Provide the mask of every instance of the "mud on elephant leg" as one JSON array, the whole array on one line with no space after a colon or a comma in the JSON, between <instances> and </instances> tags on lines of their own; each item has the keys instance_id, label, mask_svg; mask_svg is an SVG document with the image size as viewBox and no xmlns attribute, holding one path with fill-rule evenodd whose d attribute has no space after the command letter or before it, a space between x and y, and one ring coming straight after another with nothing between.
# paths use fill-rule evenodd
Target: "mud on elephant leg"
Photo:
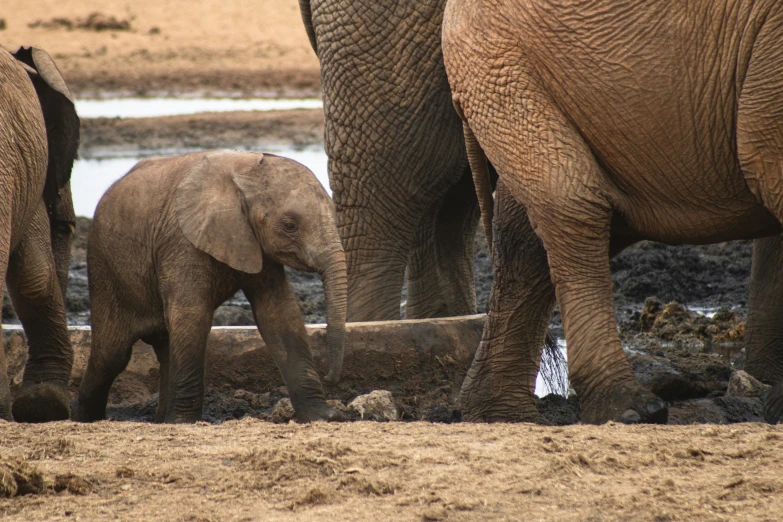
<instances>
[{"instance_id":1,"label":"mud on elephant leg","mask_svg":"<svg viewBox=\"0 0 783 522\"><path fill-rule=\"evenodd\" d=\"M7 277L9 290L16 312L22 323L28 340L29 352L24 374L22 389L16 395L12 409L14 418L21 422L42 422L68 419L70 415L70 399L68 387L73 360L73 352L68 333L62 293L57 276L50 244L48 219L42 202L20 244L10 258Z\"/></svg>"},{"instance_id":2,"label":"mud on elephant leg","mask_svg":"<svg viewBox=\"0 0 783 522\"><path fill-rule=\"evenodd\" d=\"M468 315L476 313L476 296L473 269L473 243L479 216L479 211L470 170L466 167L458 183L449 189L443 197L436 201L418 227L408 266L406 319Z\"/></svg>"},{"instance_id":3,"label":"mud on elephant leg","mask_svg":"<svg viewBox=\"0 0 783 522\"><path fill-rule=\"evenodd\" d=\"M549 424L536 408L534 393L536 379L548 324L554 304L554 289L550 281L546 253L531 226L524 209L511 196L500 182L496 194L496 214L493 226L493 250L492 257L495 276L489 310L482 340L463 384L460 399L463 418L470 421L517 421Z\"/></svg>"}]
</instances>

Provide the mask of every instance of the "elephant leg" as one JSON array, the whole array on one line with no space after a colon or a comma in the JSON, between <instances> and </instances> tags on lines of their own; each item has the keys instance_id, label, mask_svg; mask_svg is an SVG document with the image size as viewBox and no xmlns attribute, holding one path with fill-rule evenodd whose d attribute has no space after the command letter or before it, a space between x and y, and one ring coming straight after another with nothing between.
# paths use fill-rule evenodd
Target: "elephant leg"
<instances>
[{"instance_id":1,"label":"elephant leg","mask_svg":"<svg viewBox=\"0 0 783 522\"><path fill-rule=\"evenodd\" d=\"M79 422L92 422L105 419L108 400L111 387L116 378L125 370L131 358L133 345L139 337L134 330L130 313L117 306L114 301L104 302L92 292L91 309L92 336L91 347L87 367L81 381L76 407L72 419ZM91 287L96 287L95 283L91 280Z\"/></svg>"},{"instance_id":2,"label":"elephant leg","mask_svg":"<svg viewBox=\"0 0 783 522\"><path fill-rule=\"evenodd\" d=\"M621 344L614 313L610 267L610 235L613 207L610 182L579 133L553 103L534 86L519 93L510 92L507 99L499 95L491 101L501 107L510 107L503 113L507 119L501 127L481 120L493 111L472 108L479 129L487 129L484 136L477 134L478 141L492 150L501 181L526 208L532 225L546 249L551 278L562 315L567 342L569 377L579 397L583 422L600 423L608 421L666 423L668 415L667 404L641 386L634 376ZM511 136L502 133L527 129L531 135ZM516 106L520 97L525 99L525 109Z\"/></svg>"},{"instance_id":3,"label":"elephant leg","mask_svg":"<svg viewBox=\"0 0 783 522\"><path fill-rule=\"evenodd\" d=\"M778 24L768 20L757 34L739 102L737 118L737 147L740 164L748 186L769 211L783 224L783 106L779 95L783 90L783 50L774 29ZM764 417L770 424L783 420L783 332L780 323L783 314L783 258L781 237L756 240L754 252L750 294L750 310L747 346L748 354L747 371L763 381L773 384L773 389L765 396Z\"/></svg>"},{"instance_id":4,"label":"elephant leg","mask_svg":"<svg viewBox=\"0 0 783 522\"><path fill-rule=\"evenodd\" d=\"M300 422L309 422L318 420L335 421L343 420L342 415L327 404L323 387L317 373L308 342L303 319L293 291L286 279L282 265L267 263L262 272L242 288L251 305L258 329L275 362L282 374L294 408L296 419Z\"/></svg>"},{"instance_id":5,"label":"elephant leg","mask_svg":"<svg viewBox=\"0 0 783 522\"><path fill-rule=\"evenodd\" d=\"M549 320L554 305L555 293L550 279L546 253L541 242L534 232L524 208L515 201L500 181L496 193L492 260L495 275L488 314L482 340L463 384L460 397L463 419L470 421L517 421L549 424L536 409L534 393L536 379Z\"/></svg>"},{"instance_id":6,"label":"elephant leg","mask_svg":"<svg viewBox=\"0 0 783 522\"><path fill-rule=\"evenodd\" d=\"M470 169L466 169L461 178L444 196L435 202L417 229L413 249L410 255L408 266L406 318L412 319L476 314L476 300L473 270L473 243L479 212Z\"/></svg>"},{"instance_id":7,"label":"elephant leg","mask_svg":"<svg viewBox=\"0 0 783 522\"><path fill-rule=\"evenodd\" d=\"M199 292L181 291L168 296L164 295L164 302L169 343L168 358L168 404L163 421L167 423L191 423L201 420L203 411L205 358L207 339L211 328L213 312L208 292Z\"/></svg>"},{"instance_id":8,"label":"elephant leg","mask_svg":"<svg viewBox=\"0 0 783 522\"><path fill-rule=\"evenodd\" d=\"M405 272L407 254L413 241L413 225L393 215L381 216L373 214L369 209L344 209L339 216L339 220L348 220L351 224L344 226L341 222L340 233L345 251L348 282L348 307L347 320L351 322L364 321L399 320L401 295ZM378 223L383 223L384 227L388 226L396 233L390 234L385 230L374 230ZM352 238L352 234L358 235L358 230L362 230L364 234Z\"/></svg>"},{"instance_id":9,"label":"elephant leg","mask_svg":"<svg viewBox=\"0 0 783 522\"><path fill-rule=\"evenodd\" d=\"M4 337L0 337L0 420L12 420L11 409L10 383L8 379L5 349ZM3 221L0 230L0 291L0 295L4 295L6 275L8 267L8 260L10 248L10 222L5 215L0 214L0 217ZM2 335L2 324L0 324L0 336Z\"/></svg>"},{"instance_id":10,"label":"elephant leg","mask_svg":"<svg viewBox=\"0 0 783 522\"><path fill-rule=\"evenodd\" d=\"M767 422L776 423L783 417L783 352L783 236L779 235L767 238L757 239L754 243L753 261L749 288L749 312L745 337L745 342L747 358L744 369L753 376L763 382L773 386L764 401L764 417Z\"/></svg>"},{"instance_id":11,"label":"elephant leg","mask_svg":"<svg viewBox=\"0 0 783 522\"><path fill-rule=\"evenodd\" d=\"M73 360L73 352L68 333L62 292L55 268L55 261L51 250L49 224L45 208L42 202L37 208L33 219L20 243L10 257L8 269L7 282L13 305L26 333L29 351L24 373L23 386L15 398L12 409L14 418L21 422L42 422L68 419L70 415L70 396L68 388Z\"/></svg>"},{"instance_id":12,"label":"elephant leg","mask_svg":"<svg viewBox=\"0 0 783 522\"><path fill-rule=\"evenodd\" d=\"M169 375L169 340L166 334L159 335L142 339L145 343L150 344L153 348L160 366L159 369L159 383L158 404L154 422L163 423L169 406L169 388L170 384Z\"/></svg>"}]
</instances>

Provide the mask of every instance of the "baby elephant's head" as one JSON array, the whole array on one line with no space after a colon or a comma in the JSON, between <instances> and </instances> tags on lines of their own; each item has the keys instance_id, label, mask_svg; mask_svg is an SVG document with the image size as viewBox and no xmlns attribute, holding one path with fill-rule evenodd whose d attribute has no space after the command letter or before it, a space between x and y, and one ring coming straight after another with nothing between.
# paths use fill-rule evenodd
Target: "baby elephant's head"
<instances>
[{"instance_id":1,"label":"baby elephant's head","mask_svg":"<svg viewBox=\"0 0 783 522\"><path fill-rule=\"evenodd\" d=\"M295 161L274 155L231 151L212 151L199 158L177 187L174 204L181 229L190 242L216 259L239 271L255 273L261 272L265 260L277 262L296 269L320 273L324 285L330 365L327 382L336 382L341 371L347 297L346 261L337 228L336 215L332 201L311 171Z\"/></svg>"}]
</instances>

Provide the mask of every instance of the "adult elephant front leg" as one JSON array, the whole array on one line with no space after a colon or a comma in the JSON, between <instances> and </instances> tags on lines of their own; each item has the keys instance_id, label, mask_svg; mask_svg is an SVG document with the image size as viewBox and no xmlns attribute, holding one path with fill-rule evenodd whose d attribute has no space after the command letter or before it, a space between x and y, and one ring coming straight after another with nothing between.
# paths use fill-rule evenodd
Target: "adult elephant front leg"
<instances>
[{"instance_id":1,"label":"adult elephant front leg","mask_svg":"<svg viewBox=\"0 0 783 522\"><path fill-rule=\"evenodd\" d=\"M49 220L42 201L25 235L10 259L8 273L8 287L14 306L27 334L29 353L24 373L22 389L15 398L12 410L15 420L23 422L42 422L68 419L70 414L70 398L68 387L73 359L73 352L68 333L62 292L55 268L55 261L51 250Z\"/></svg>"},{"instance_id":2,"label":"adult elephant front leg","mask_svg":"<svg viewBox=\"0 0 783 522\"><path fill-rule=\"evenodd\" d=\"M489 310L481 343L462 386L460 402L464 420L472 421L535 422L541 424L549 424L539 413L535 404L534 389L549 320L554 304L555 292L550 280L546 252L531 226L524 209L513 198L502 183L498 183L495 201L496 213L493 225L493 240L492 259L495 276Z\"/></svg>"},{"instance_id":3,"label":"adult elephant front leg","mask_svg":"<svg viewBox=\"0 0 783 522\"><path fill-rule=\"evenodd\" d=\"M462 158L457 165L463 173L459 181L435 202L417 229L415 244L410 256L408 268L406 319L468 315L476 313L476 298L473 268L473 244L479 213L471 172Z\"/></svg>"},{"instance_id":4,"label":"adult elephant front leg","mask_svg":"<svg viewBox=\"0 0 783 522\"><path fill-rule=\"evenodd\" d=\"M777 236L756 240L754 245L752 269L749 287L749 314L746 332L746 345L747 359L744 369L753 376L765 383L774 386L765 398L764 416L768 423L777 423L783 416L783 236Z\"/></svg>"}]
</instances>

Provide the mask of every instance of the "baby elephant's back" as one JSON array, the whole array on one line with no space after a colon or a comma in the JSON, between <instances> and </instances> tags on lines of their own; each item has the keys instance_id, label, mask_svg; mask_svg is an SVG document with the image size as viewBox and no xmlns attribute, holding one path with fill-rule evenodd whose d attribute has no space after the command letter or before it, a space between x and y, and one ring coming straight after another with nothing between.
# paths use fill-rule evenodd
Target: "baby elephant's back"
<instances>
[{"instance_id":1,"label":"baby elephant's back","mask_svg":"<svg viewBox=\"0 0 783 522\"><path fill-rule=\"evenodd\" d=\"M160 233L168 228L168 221L175 218L167 207L179 182L199 159L195 154L168 158L152 158L141 161L110 187L100 200L96 209L88 244L88 268L92 277L96 270L108 273L114 283L122 286L124 280L138 282L139 277L143 278L154 272L152 265Z\"/></svg>"}]
</instances>

